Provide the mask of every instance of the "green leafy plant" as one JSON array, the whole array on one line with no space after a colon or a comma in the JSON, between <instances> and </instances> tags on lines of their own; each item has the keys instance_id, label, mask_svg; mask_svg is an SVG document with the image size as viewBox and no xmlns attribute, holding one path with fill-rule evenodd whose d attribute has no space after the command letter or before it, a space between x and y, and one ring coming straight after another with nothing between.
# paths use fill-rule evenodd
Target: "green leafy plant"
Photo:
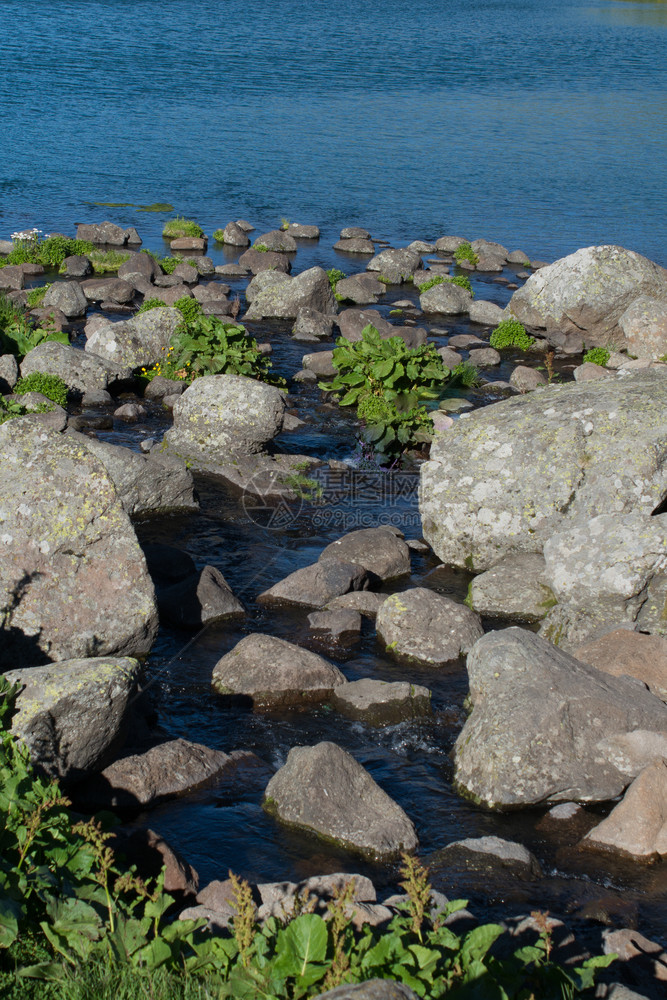
<instances>
[{"instance_id":1,"label":"green leafy plant","mask_svg":"<svg viewBox=\"0 0 667 1000\"><path fill-rule=\"evenodd\" d=\"M290 221L288 218L282 217L281 220L280 230L283 231L289 231Z\"/></svg>"},{"instance_id":2,"label":"green leafy plant","mask_svg":"<svg viewBox=\"0 0 667 1000\"><path fill-rule=\"evenodd\" d=\"M175 218L167 221L164 226L162 234L166 239L173 239L181 237L191 237L200 238L204 236L204 232L200 225L193 220L178 216Z\"/></svg>"},{"instance_id":3,"label":"green leafy plant","mask_svg":"<svg viewBox=\"0 0 667 1000\"><path fill-rule=\"evenodd\" d=\"M437 285L445 283L449 283L454 284L466 290L474 297L474 292L470 281L465 275L461 275L453 277L449 277L438 275L419 285L418 288L420 294Z\"/></svg>"},{"instance_id":4,"label":"green leafy plant","mask_svg":"<svg viewBox=\"0 0 667 1000\"><path fill-rule=\"evenodd\" d=\"M490 346L498 350L513 348L525 351L529 350L534 343L534 338L527 333L525 327L517 319L505 319L494 330L491 335L489 340Z\"/></svg>"},{"instance_id":5,"label":"green leafy plant","mask_svg":"<svg viewBox=\"0 0 667 1000\"><path fill-rule=\"evenodd\" d=\"M13 354L20 360L31 350L43 341L56 341L68 345L69 339L66 333L48 328L48 322L46 327L33 327L29 318L23 310L17 307L7 297L0 293L0 354Z\"/></svg>"},{"instance_id":6,"label":"green leafy plant","mask_svg":"<svg viewBox=\"0 0 667 1000\"><path fill-rule=\"evenodd\" d=\"M91 262L95 273L101 274L113 272L117 272L120 266L125 262L130 259L130 253L113 249L105 250L94 249L86 254ZM61 264L61 270L63 269Z\"/></svg>"},{"instance_id":7,"label":"green leafy plant","mask_svg":"<svg viewBox=\"0 0 667 1000\"><path fill-rule=\"evenodd\" d=\"M29 392L35 391L40 393L64 408L67 404L68 389L65 382L57 375L40 372L34 372L19 379L14 389L14 395L22 395Z\"/></svg>"},{"instance_id":8,"label":"green leafy plant","mask_svg":"<svg viewBox=\"0 0 667 1000\"><path fill-rule=\"evenodd\" d=\"M216 229L213 234L214 241L220 243L224 243L224 229Z\"/></svg>"},{"instance_id":9,"label":"green leafy plant","mask_svg":"<svg viewBox=\"0 0 667 1000\"><path fill-rule=\"evenodd\" d=\"M340 406L356 406L359 419L365 423L363 438L373 443L376 450L389 458L397 459L410 445L430 440L431 418L420 404L424 400L438 398L451 375L433 344L411 349L401 337L381 338L376 328L369 324L362 332L362 339L355 343L340 337L333 353L333 364L338 373L331 383L320 383L320 389L338 393Z\"/></svg>"},{"instance_id":10,"label":"green leafy plant","mask_svg":"<svg viewBox=\"0 0 667 1000\"><path fill-rule=\"evenodd\" d=\"M589 362L604 367L607 365L610 357L610 353L606 348L600 347L595 347L586 351L586 352L583 356L583 363Z\"/></svg>"},{"instance_id":11,"label":"green leafy plant","mask_svg":"<svg viewBox=\"0 0 667 1000\"><path fill-rule=\"evenodd\" d=\"M326 271L328 277L331 288L335 293L337 283L345 278L346 278L346 274L339 269L335 268L331 268Z\"/></svg>"},{"instance_id":12,"label":"green leafy plant","mask_svg":"<svg viewBox=\"0 0 667 1000\"><path fill-rule=\"evenodd\" d=\"M459 264L465 261L475 265L479 262L479 257L474 250L470 243L466 242L459 245L454 252L454 260Z\"/></svg>"},{"instance_id":13,"label":"green leafy plant","mask_svg":"<svg viewBox=\"0 0 667 1000\"><path fill-rule=\"evenodd\" d=\"M155 298L144 299L142 304L137 311L137 315L150 311L156 308L164 308L165 304L162 300Z\"/></svg>"}]
</instances>

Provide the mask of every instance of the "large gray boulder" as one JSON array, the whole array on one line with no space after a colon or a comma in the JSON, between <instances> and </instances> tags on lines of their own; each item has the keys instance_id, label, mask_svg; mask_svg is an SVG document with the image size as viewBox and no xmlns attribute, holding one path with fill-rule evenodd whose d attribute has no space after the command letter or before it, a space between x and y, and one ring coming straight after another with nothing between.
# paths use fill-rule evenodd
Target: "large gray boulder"
<instances>
[{"instance_id":1,"label":"large gray boulder","mask_svg":"<svg viewBox=\"0 0 667 1000\"><path fill-rule=\"evenodd\" d=\"M50 776L63 779L76 779L103 767L124 737L126 714L130 698L135 693L140 673L139 662L130 658L115 659L106 657L68 660L57 664L7 671L6 676L11 683L20 683L21 690L16 703L17 713L13 719L12 730L28 747L33 762Z\"/></svg>"},{"instance_id":2,"label":"large gray boulder","mask_svg":"<svg viewBox=\"0 0 667 1000\"><path fill-rule=\"evenodd\" d=\"M455 782L464 795L487 807L503 809L570 801L604 801L617 797L654 757L667 753L667 706L630 678L608 676L575 659L533 633L514 627L481 637L468 656L467 665L473 709L455 745Z\"/></svg>"},{"instance_id":3,"label":"large gray boulder","mask_svg":"<svg viewBox=\"0 0 667 1000\"><path fill-rule=\"evenodd\" d=\"M438 667L446 665L467 654L483 632L479 616L464 605L426 588L416 588L389 596L377 612L376 626L378 637L385 646L387 653L401 661Z\"/></svg>"},{"instance_id":4,"label":"large gray boulder","mask_svg":"<svg viewBox=\"0 0 667 1000\"><path fill-rule=\"evenodd\" d=\"M657 264L636 253L617 246L606 245L583 248L535 272L512 296L507 311L528 326L567 333L583 334L587 345L624 346L625 340L619 321L626 309L640 296L649 296L667 304L667 272Z\"/></svg>"},{"instance_id":5,"label":"large gray boulder","mask_svg":"<svg viewBox=\"0 0 667 1000\"><path fill-rule=\"evenodd\" d=\"M639 511L620 515L606 514L570 525L547 540L544 547L545 579L559 603L550 611L541 628L542 634L564 648L569 648L598 637L615 625L636 623L640 612L646 607L648 591L653 587L667 584L667 513L651 517ZM647 631L665 631L664 605L651 621L644 615L641 626Z\"/></svg>"},{"instance_id":6,"label":"large gray boulder","mask_svg":"<svg viewBox=\"0 0 667 1000\"><path fill-rule=\"evenodd\" d=\"M68 388L79 394L101 390L115 391L130 380L132 375L131 368L70 346L56 342L46 341L36 346L26 355L21 364L21 375L26 376L35 372L39 372L57 375L65 382Z\"/></svg>"},{"instance_id":7,"label":"large gray boulder","mask_svg":"<svg viewBox=\"0 0 667 1000\"><path fill-rule=\"evenodd\" d=\"M288 280L264 289L255 296L252 303L244 317L248 320L258 320L270 318L295 319L300 309L307 307L325 314L336 314L337 304L326 273L321 267L313 267Z\"/></svg>"},{"instance_id":8,"label":"large gray boulder","mask_svg":"<svg viewBox=\"0 0 667 1000\"><path fill-rule=\"evenodd\" d=\"M77 432L68 431L68 434L75 438L82 448L87 448L103 464L116 489L124 509L131 516L147 516L182 510L198 510L199 506L194 494L194 486L192 474L181 460L174 456L154 451L145 456L128 448L91 438Z\"/></svg>"},{"instance_id":9,"label":"large gray boulder","mask_svg":"<svg viewBox=\"0 0 667 1000\"><path fill-rule=\"evenodd\" d=\"M214 665L212 681L214 690L221 695L240 695L249 698L255 707L263 708L320 701L327 697L336 686L345 683L345 677L338 668L320 656L285 640L254 632L243 639Z\"/></svg>"},{"instance_id":10,"label":"large gray boulder","mask_svg":"<svg viewBox=\"0 0 667 1000\"><path fill-rule=\"evenodd\" d=\"M139 314L125 321L100 325L88 339L85 346L85 351L132 368L154 364L159 360L168 347L170 340L183 318L179 310L165 305Z\"/></svg>"},{"instance_id":11,"label":"large gray boulder","mask_svg":"<svg viewBox=\"0 0 667 1000\"><path fill-rule=\"evenodd\" d=\"M467 290L450 282L446 282L433 286L421 294L419 299L420 307L424 313L440 315L455 315L467 312L472 302L472 296Z\"/></svg>"},{"instance_id":12,"label":"large gray boulder","mask_svg":"<svg viewBox=\"0 0 667 1000\"><path fill-rule=\"evenodd\" d=\"M667 296L661 300L643 294L633 301L619 319L619 326L624 336L628 353L639 358L660 359L667 355Z\"/></svg>"},{"instance_id":13,"label":"large gray boulder","mask_svg":"<svg viewBox=\"0 0 667 1000\"><path fill-rule=\"evenodd\" d=\"M450 430L435 435L430 460L421 467L420 506L424 535L442 562L481 571L489 568L506 555L542 551L545 540L572 522L607 513L623 514L636 509L650 515L667 491L667 455L663 446L667 435L667 375L656 369L618 375L594 382L552 386L536 394L505 400L477 410L458 421Z\"/></svg>"},{"instance_id":14,"label":"large gray boulder","mask_svg":"<svg viewBox=\"0 0 667 1000\"><path fill-rule=\"evenodd\" d=\"M470 585L467 602L472 609L482 616L520 622L534 623L542 620L555 602L554 594L545 583L545 560L540 554L525 554L505 558L490 569L474 578Z\"/></svg>"},{"instance_id":15,"label":"large gray boulder","mask_svg":"<svg viewBox=\"0 0 667 1000\"><path fill-rule=\"evenodd\" d=\"M418 841L414 826L403 810L376 783L367 771L349 754L333 742L323 742L313 746L296 747L290 750L286 763L270 780L265 790L264 808L284 823L317 834L346 848L380 860L389 858L402 850L410 851L417 847Z\"/></svg>"},{"instance_id":16,"label":"large gray boulder","mask_svg":"<svg viewBox=\"0 0 667 1000\"><path fill-rule=\"evenodd\" d=\"M17 662L42 665L45 661L117 654L143 655L149 651L157 629L157 612L153 588L137 538L106 469L87 447L73 437L61 434L33 417L11 420L0 427L0 546L0 609L4 622L0 652L0 667L15 666Z\"/></svg>"},{"instance_id":17,"label":"large gray boulder","mask_svg":"<svg viewBox=\"0 0 667 1000\"><path fill-rule=\"evenodd\" d=\"M164 445L168 450L180 456L196 469L215 473L221 465L231 463L239 456L257 454L281 431L286 406L283 394L275 387L243 376L229 375L216 375L197 378L177 400L173 408L174 425L165 435Z\"/></svg>"},{"instance_id":18,"label":"large gray boulder","mask_svg":"<svg viewBox=\"0 0 667 1000\"><path fill-rule=\"evenodd\" d=\"M284 253L295 253L297 250L297 245L295 239L288 232L281 230L272 230L257 237L254 242L253 247L260 250Z\"/></svg>"}]
</instances>

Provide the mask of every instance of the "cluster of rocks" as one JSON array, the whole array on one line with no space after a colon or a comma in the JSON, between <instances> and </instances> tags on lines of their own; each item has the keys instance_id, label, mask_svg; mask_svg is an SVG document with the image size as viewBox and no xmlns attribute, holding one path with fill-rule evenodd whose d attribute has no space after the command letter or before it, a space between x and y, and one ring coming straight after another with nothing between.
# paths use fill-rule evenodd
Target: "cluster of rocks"
<instances>
[{"instance_id":1,"label":"cluster of rocks","mask_svg":"<svg viewBox=\"0 0 667 1000\"><path fill-rule=\"evenodd\" d=\"M305 628L334 655L374 621L378 641L388 658L415 668L447 668L467 657L471 711L454 749L454 778L460 793L489 808L510 809L573 803L615 803L610 815L588 832L582 846L648 859L667 855L667 512L667 368L657 360L667 353L667 274L657 265L621 248L596 246L549 265L536 262L505 310L445 281L420 294L420 310L428 317L466 316L481 329L513 315L536 333L536 358L548 350L574 355L593 343L614 349L608 368L580 369L574 384L550 385L532 368L511 376L518 395L452 419L443 413L421 474L420 505L424 536L442 563L474 573L465 605L426 587L406 587L411 549L394 528L353 531L325 547L316 562L295 571L257 596L259 604L302 612ZM276 774L250 753L227 754L181 740L119 758L141 677L140 661L150 652L160 620L185 629L246 614L217 566L198 567L188 555L163 545L139 547L131 518L198 509L192 470L216 475L262 498L290 495L289 474L318 464L308 456L277 453L273 441L287 426L287 394L275 387L235 375L198 378L190 386L157 377L146 392L148 402L167 400L174 419L162 442L143 454L80 433L62 410L29 416L0 425L0 601L3 617L0 663L22 687L15 727L45 772L78 783L82 800L123 809L142 808L207 785L242 780L262 790L264 807L276 820L379 860L419 846L415 824L349 753L332 741L293 749ZM250 248L249 225L241 220L224 228L224 243L243 251L237 263L215 267L193 244L191 257L166 276L151 255L132 253L114 278L91 278L85 258L66 261L66 280L53 283L43 303L63 325L83 317L91 304L116 313L135 308L142 298L159 298L165 306L115 323L97 313L86 322L86 349L45 342L26 355L20 371L59 374L76 397L104 403L133 385L133 369L154 364L164 354L182 315L170 304L185 295L195 297L208 315L232 316L233 304L223 277L248 277L245 320L293 320L292 336L317 343L338 332L355 341L368 323L415 346L428 339L411 301L404 304L407 325L398 327L373 308L388 286L449 274L448 258L464 240L458 236L381 251L365 229L343 229L336 251L369 258L365 271L338 281L335 296L326 272L317 267L291 275L298 240L318 239L317 228L297 225L262 234ZM431 713L431 692L419 683L347 678L328 658L291 642L254 631L234 646L213 668L212 686L222 701L240 702L260 711L326 702L341 714L377 727ZM450 368L464 356L490 367L498 361L482 337L458 334L440 350ZM526 254L476 239L477 270L491 272L528 264ZM194 909L214 927L225 927L230 915L228 886L199 892ZM540 865L520 848L466 842L447 849L490 854L535 876ZM288 911L298 887L328 898L313 886L256 887L259 915ZM395 911L362 882L353 919L383 924ZM125 248L136 244L135 233L102 226L79 237ZM303 358L303 381L332 375L330 352L319 350ZM3 358L0 375L11 391L20 372ZM0 274L20 303L24 275ZM439 254L424 270L422 254ZM493 623L513 626L483 633ZM339 312L340 297L353 305Z\"/></svg>"}]
</instances>

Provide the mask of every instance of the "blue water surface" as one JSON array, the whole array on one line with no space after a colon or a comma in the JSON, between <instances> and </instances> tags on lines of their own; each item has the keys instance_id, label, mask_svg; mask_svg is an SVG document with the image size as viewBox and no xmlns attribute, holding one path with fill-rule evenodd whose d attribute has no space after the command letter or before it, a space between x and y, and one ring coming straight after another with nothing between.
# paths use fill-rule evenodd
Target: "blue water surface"
<instances>
[{"instance_id":1,"label":"blue water surface","mask_svg":"<svg viewBox=\"0 0 667 1000\"><path fill-rule=\"evenodd\" d=\"M493 238L536 257L553 258L594 243L618 243L667 264L664 199L667 122L667 4L629 0L475 0L435 0L425 5L383 0L375 5L348 0L200 0L195 4L181 0L0 0L0 238L27 226L72 233L74 222L108 219L137 227L146 241L157 238L166 216L127 208L98 208L93 202L171 203L178 213L197 218L209 233L233 218L247 217L262 229L274 227L283 218L322 225L325 233L355 222L396 243L450 233Z\"/></svg>"}]
</instances>

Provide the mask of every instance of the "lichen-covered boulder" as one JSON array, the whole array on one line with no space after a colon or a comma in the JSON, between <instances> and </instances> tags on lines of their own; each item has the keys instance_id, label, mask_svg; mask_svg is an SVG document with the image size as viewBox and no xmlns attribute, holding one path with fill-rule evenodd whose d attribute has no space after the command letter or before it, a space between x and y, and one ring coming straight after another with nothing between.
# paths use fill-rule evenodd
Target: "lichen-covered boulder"
<instances>
[{"instance_id":1,"label":"lichen-covered boulder","mask_svg":"<svg viewBox=\"0 0 667 1000\"><path fill-rule=\"evenodd\" d=\"M307 307L325 314L335 314L337 310L337 303L326 273L321 267L313 267L288 280L264 289L255 296L251 305L246 314L247 320L257 320L269 318L296 319L299 310Z\"/></svg>"},{"instance_id":2,"label":"lichen-covered boulder","mask_svg":"<svg viewBox=\"0 0 667 1000\"><path fill-rule=\"evenodd\" d=\"M541 634L567 649L601 635L615 625L634 623L646 605L647 594L651 587L667 581L667 513L651 517L638 511L622 515L604 514L590 520L577 522L552 536L544 545L545 579L558 601L541 626ZM641 625L648 631L665 630L664 606L652 623L645 616Z\"/></svg>"},{"instance_id":3,"label":"lichen-covered boulder","mask_svg":"<svg viewBox=\"0 0 667 1000\"><path fill-rule=\"evenodd\" d=\"M114 323L108 322L101 325L88 337L85 347L85 351L132 368L154 364L163 356L176 329L183 317L179 310L168 306L164 306L139 314L126 321ZM156 290L155 297L159 297L159 290Z\"/></svg>"},{"instance_id":4,"label":"lichen-covered boulder","mask_svg":"<svg viewBox=\"0 0 667 1000\"><path fill-rule=\"evenodd\" d=\"M535 272L512 296L507 311L528 326L565 332L583 333L587 346L624 343L623 332L619 324L620 318L633 301L641 296L649 296L667 304L667 273L659 265L636 253L617 246L606 245L583 248Z\"/></svg>"},{"instance_id":5,"label":"lichen-covered boulder","mask_svg":"<svg viewBox=\"0 0 667 1000\"><path fill-rule=\"evenodd\" d=\"M435 434L430 460L421 469L420 506L424 535L442 562L479 571L486 570L506 555L542 551L545 540L572 522L607 513L623 514L635 509L650 515L667 493L667 373L654 369L616 375L596 382L551 386L536 394L505 400L475 411L459 420L452 429Z\"/></svg>"},{"instance_id":6,"label":"lichen-covered boulder","mask_svg":"<svg viewBox=\"0 0 667 1000\"><path fill-rule=\"evenodd\" d=\"M182 457L193 467L202 471L215 472L222 466L233 461L236 457L260 453L264 448L281 430L286 406L283 394L275 387L243 376L229 375L217 375L197 378L177 400L173 408L174 426L165 434L164 445L168 450Z\"/></svg>"},{"instance_id":7,"label":"lichen-covered boulder","mask_svg":"<svg viewBox=\"0 0 667 1000\"><path fill-rule=\"evenodd\" d=\"M59 376L72 391L81 394L97 390L117 390L130 381L132 374L131 368L81 350L71 346L52 341L47 341L41 343L27 353L21 364L21 373L23 377L35 372L47 373Z\"/></svg>"},{"instance_id":8,"label":"lichen-covered boulder","mask_svg":"<svg viewBox=\"0 0 667 1000\"><path fill-rule=\"evenodd\" d=\"M50 776L65 779L77 779L105 765L125 735L126 714L130 698L135 693L140 673L140 665L135 659L102 657L68 660L60 663L7 671L6 676L10 683L18 683L22 686L16 702L17 713L13 719L12 730L29 748L33 762Z\"/></svg>"},{"instance_id":9,"label":"lichen-covered boulder","mask_svg":"<svg viewBox=\"0 0 667 1000\"><path fill-rule=\"evenodd\" d=\"M421 294L419 299L420 307L424 313L438 315L453 315L465 313L472 302L472 296L467 290L449 282L445 282L433 286Z\"/></svg>"},{"instance_id":10,"label":"lichen-covered boulder","mask_svg":"<svg viewBox=\"0 0 667 1000\"><path fill-rule=\"evenodd\" d=\"M367 271L379 272L380 278L384 278L388 283L399 284L411 280L415 271L422 267L422 261L419 253L406 248L390 248L382 251L371 259L366 266Z\"/></svg>"},{"instance_id":11,"label":"lichen-covered boulder","mask_svg":"<svg viewBox=\"0 0 667 1000\"><path fill-rule=\"evenodd\" d=\"M471 608L482 616L512 621L533 623L542 620L555 602L554 595L544 580L545 566L544 558L538 554L527 554L505 558L488 570L474 578L469 587L468 603Z\"/></svg>"},{"instance_id":12,"label":"lichen-covered boulder","mask_svg":"<svg viewBox=\"0 0 667 1000\"><path fill-rule=\"evenodd\" d=\"M468 655L467 664L473 710L457 740L454 753L456 783L465 795L491 808L511 808L570 801L604 801L617 797L654 757L667 754L667 706L631 678L609 676L577 660L534 633L515 627L482 636Z\"/></svg>"},{"instance_id":13,"label":"lichen-covered boulder","mask_svg":"<svg viewBox=\"0 0 667 1000\"><path fill-rule=\"evenodd\" d=\"M157 612L153 587L132 526L104 466L83 443L28 416L0 425L0 615L4 623L0 645L0 667L14 667L16 663L41 664L51 660L118 654L142 655L149 651L157 629Z\"/></svg>"},{"instance_id":14,"label":"lichen-covered boulder","mask_svg":"<svg viewBox=\"0 0 667 1000\"><path fill-rule=\"evenodd\" d=\"M634 357L656 359L663 358L667 352L667 295L662 300L642 295L633 301L619 319L619 325L623 333L628 351Z\"/></svg>"},{"instance_id":15,"label":"lichen-covered boulder","mask_svg":"<svg viewBox=\"0 0 667 1000\"><path fill-rule=\"evenodd\" d=\"M401 807L379 787L368 772L348 753L334 743L323 742L313 746L294 747L290 750L286 763L272 778L267 785L263 804L265 809L284 823L319 835L342 846L380 860L389 858L402 850L410 851L417 847L418 841L414 826Z\"/></svg>"},{"instance_id":16,"label":"lichen-covered boulder","mask_svg":"<svg viewBox=\"0 0 667 1000\"><path fill-rule=\"evenodd\" d=\"M444 666L467 654L483 632L479 616L464 605L426 588L414 588L388 597L378 610L376 624L379 639L384 643L387 653L393 657L405 662L434 666Z\"/></svg>"}]
</instances>

